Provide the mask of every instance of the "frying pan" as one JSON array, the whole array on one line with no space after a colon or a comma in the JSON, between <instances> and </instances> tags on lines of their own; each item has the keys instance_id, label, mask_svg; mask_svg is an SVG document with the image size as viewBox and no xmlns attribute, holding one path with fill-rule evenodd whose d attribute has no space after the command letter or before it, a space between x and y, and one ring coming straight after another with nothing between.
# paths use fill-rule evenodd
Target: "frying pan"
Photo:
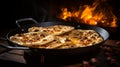
<instances>
[{"instance_id":1,"label":"frying pan","mask_svg":"<svg viewBox=\"0 0 120 67\"><path fill-rule=\"evenodd\" d=\"M100 27L96 26L85 25L83 24L71 22L67 23L67 22L51 21L47 22L42 22L38 23L37 21L32 18L23 18L25 19L16 20L16 25L17 23L18 28L10 30L7 34L5 38L7 41L9 45L6 45L2 43L0 43L0 46L7 47L5 48L12 49L16 49L25 50L29 50L35 53L50 54L56 54L67 55L82 54L91 52L95 52L95 51L99 50L100 46L109 38L109 34L108 31L107 31L104 29ZM95 44L91 46L83 47L72 48L64 49L50 49L38 48L34 48L26 46L23 46L12 42L9 38L11 36L16 34L17 33L23 33L27 32L27 29L34 26L44 27L51 26L53 25L69 25L75 27L75 29L91 29L96 31L103 37L104 41L100 42L102 43ZM29 22L27 21L31 21L35 23L29 23L22 25L20 24L22 23Z\"/></svg>"}]
</instances>

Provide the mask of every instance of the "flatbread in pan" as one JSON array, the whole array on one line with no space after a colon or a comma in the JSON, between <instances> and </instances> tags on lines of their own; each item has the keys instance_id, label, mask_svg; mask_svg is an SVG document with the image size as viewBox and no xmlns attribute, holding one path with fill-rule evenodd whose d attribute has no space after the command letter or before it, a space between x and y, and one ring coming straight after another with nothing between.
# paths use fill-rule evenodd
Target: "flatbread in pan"
<instances>
[{"instance_id":1,"label":"flatbread in pan","mask_svg":"<svg viewBox=\"0 0 120 67\"><path fill-rule=\"evenodd\" d=\"M52 35L46 34L48 33L40 32L29 32L29 33L15 34L15 35L10 37L10 40L14 42L15 43L25 46L38 45L42 45L50 42L54 40L54 36Z\"/></svg>"},{"instance_id":2,"label":"flatbread in pan","mask_svg":"<svg viewBox=\"0 0 120 67\"><path fill-rule=\"evenodd\" d=\"M82 47L91 46L91 45L99 43L103 41L103 39L96 31L92 30L88 30L76 29L77 30L72 30L74 31L70 32L69 37L70 40L79 47Z\"/></svg>"},{"instance_id":3,"label":"flatbread in pan","mask_svg":"<svg viewBox=\"0 0 120 67\"><path fill-rule=\"evenodd\" d=\"M74 29L75 28L71 26L61 25L53 25L55 26L43 27L32 27L28 29L28 32L44 32L54 35L60 35L70 31Z\"/></svg>"},{"instance_id":4,"label":"flatbread in pan","mask_svg":"<svg viewBox=\"0 0 120 67\"><path fill-rule=\"evenodd\" d=\"M100 36L95 30L91 30L75 29L74 27L65 25L52 25L54 26L42 27L32 27L28 28L28 32L27 33L17 34L14 35L10 37L10 40L15 43L25 46L28 46L36 48L54 49L59 49L72 48L81 47L85 47L97 44L103 41L104 41L102 37L103 36Z\"/></svg>"}]
</instances>

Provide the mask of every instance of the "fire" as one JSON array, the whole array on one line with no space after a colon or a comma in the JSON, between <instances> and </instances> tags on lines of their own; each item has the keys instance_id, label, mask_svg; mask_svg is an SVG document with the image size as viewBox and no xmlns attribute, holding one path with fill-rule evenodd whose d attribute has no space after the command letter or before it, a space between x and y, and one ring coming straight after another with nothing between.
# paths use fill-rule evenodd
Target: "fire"
<instances>
[{"instance_id":1,"label":"fire","mask_svg":"<svg viewBox=\"0 0 120 67\"><path fill-rule=\"evenodd\" d=\"M75 20L78 22L79 22L91 25L98 25L106 27L117 27L116 20L118 19L116 17L112 12L111 8L105 7L101 7L101 10L100 8L101 4L99 0L97 0L97 1L92 4L93 5L88 5L80 6L80 7L77 11L75 10L69 11L68 8L62 8L61 10L62 12L59 17L60 18L66 21L70 21L74 19ZM85 9L82 9L83 8Z\"/></svg>"}]
</instances>

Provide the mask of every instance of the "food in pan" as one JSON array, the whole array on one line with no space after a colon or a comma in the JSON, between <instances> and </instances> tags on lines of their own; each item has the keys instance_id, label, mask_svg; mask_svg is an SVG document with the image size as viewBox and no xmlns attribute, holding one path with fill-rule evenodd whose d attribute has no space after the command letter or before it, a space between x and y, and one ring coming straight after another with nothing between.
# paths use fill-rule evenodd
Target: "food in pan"
<instances>
[{"instance_id":1,"label":"food in pan","mask_svg":"<svg viewBox=\"0 0 120 67\"><path fill-rule=\"evenodd\" d=\"M43 27L32 27L28 29L28 32L44 32L54 35L60 35L70 31L74 29L75 28L71 26L61 25L53 25L55 26Z\"/></svg>"},{"instance_id":2,"label":"food in pan","mask_svg":"<svg viewBox=\"0 0 120 67\"><path fill-rule=\"evenodd\" d=\"M56 48L59 49L60 48L61 49L68 48L72 48L77 46L73 44L72 41L69 40L68 37L69 34L67 33L57 36L55 36L55 40L53 40L53 41L43 45L32 45L31 47L37 48L41 48L52 49Z\"/></svg>"},{"instance_id":3,"label":"food in pan","mask_svg":"<svg viewBox=\"0 0 120 67\"><path fill-rule=\"evenodd\" d=\"M53 25L55 26L41 27L32 27L28 28L28 32L27 33L17 34L14 35L10 37L10 40L15 43L25 46L33 47L34 48L38 48L53 49L59 49L72 48L81 47L85 47L89 46L94 45L103 41L103 39L95 30L91 30L75 29L75 28L71 26L61 25Z\"/></svg>"},{"instance_id":4,"label":"food in pan","mask_svg":"<svg viewBox=\"0 0 120 67\"><path fill-rule=\"evenodd\" d=\"M48 33L40 32L31 32L27 33L15 34L15 35L10 37L10 40L14 42L15 43L25 46L37 45L41 45L45 44L54 40L54 36L52 35L46 34Z\"/></svg>"},{"instance_id":5,"label":"food in pan","mask_svg":"<svg viewBox=\"0 0 120 67\"><path fill-rule=\"evenodd\" d=\"M92 30L87 30L75 29L77 30L72 30L74 31L70 32L69 37L70 40L79 47L83 47L88 46L99 43L103 41L103 39L96 31Z\"/></svg>"}]
</instances>

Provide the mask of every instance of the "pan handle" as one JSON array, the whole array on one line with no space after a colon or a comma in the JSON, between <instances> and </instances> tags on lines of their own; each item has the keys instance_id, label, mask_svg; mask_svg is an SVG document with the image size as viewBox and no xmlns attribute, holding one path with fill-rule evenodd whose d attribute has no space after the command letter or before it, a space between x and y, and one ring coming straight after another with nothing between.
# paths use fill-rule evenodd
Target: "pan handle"
<instances>
[{"instance_id":1,"label":"pan handle","mask_svg":"<svg viewBox=\"0 0 120 67\"><path fill-rule=\"evenodd\" d=\"M7 49L20 50L28 50L30 48L26 47L21 47L15 46L11 46L1 43L0 42L0 46L3 47L7 48Z\"/></svg>"},{"instance_id":2,"label":"pan handle","mask_svg":"<svg viewBox=\"0 0 120 67\"><path fill-rule=\"evenodd\" d=\"M23 24L25 25L26 24L32 24L30 23L34 24L38 24L38 22L32 18L22 18L24 19L20 19L16 20L16 24L18 27L19 28L23 31L25 30L22 28ZM33 21L31 22L27 22L25 21ZM24 23L22 22L26 22L26 23Z\"/></svg>"},{"instance_id":3,"label":"pan handle","mask_svg":"<svg viewBox=\"0 0 120 67\"><path fill-rule=\"evenodd\" d=\"M0 42L0 46L8 49L21 50L28 50L30 48L26 47L22 47L18 46L20 47L16 46L12 46L8 45L7 44L2 42L1 44ZM3 37L0 37L0 41L1 40L7 41L7 39Z\"/></svg>"}]
</instances>

